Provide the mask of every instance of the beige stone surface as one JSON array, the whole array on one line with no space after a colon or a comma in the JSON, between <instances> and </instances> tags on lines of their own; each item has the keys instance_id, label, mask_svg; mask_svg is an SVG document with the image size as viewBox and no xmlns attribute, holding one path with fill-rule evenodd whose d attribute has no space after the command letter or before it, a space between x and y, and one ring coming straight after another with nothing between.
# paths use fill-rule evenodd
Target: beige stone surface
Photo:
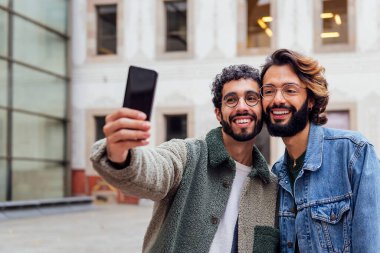
<instances>
[{"instance_id":1,"label":"beige stone surface","mask_svg":"<svg viewBox=\"0 0 380 253\"><path fill-rule=\"evenodd\" d=\"M151 216L152 206L150 202L137 205L114 205L110 204L96 205L90 210L47 215L42 215L34 217L11 219L0 221L0 252L15 253L91 253L118 252L124 252L128 253L141 252L144 234Z\"/></svg>"}]
</instances>

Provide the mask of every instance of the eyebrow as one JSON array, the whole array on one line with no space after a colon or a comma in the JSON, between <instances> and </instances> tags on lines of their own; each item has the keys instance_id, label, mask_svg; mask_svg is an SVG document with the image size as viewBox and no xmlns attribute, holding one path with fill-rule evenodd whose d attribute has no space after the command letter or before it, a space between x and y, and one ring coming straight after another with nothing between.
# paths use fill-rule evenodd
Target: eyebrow
<instances>
[{"instance_id":1,"label":"eyebrow","mask_svg":"<svg viewBox=\"0 0 380 253\"><path fill-rule=\"evenodd\" d=\"M294 84L297 85L301 87L302 86L298 83L294 82L285 82L280 85L282 86L290 84ZM263 84L263 86L275 86L275 85L271 83L266 83L268 84Z\"/></svg>"},{"instance_id":2,"label":"eyebrow","mask_svg":"<svg viewBox=\"0 0 380 253\"><path fill-rule=\"evenodd\" d=\"M224 99L230 96L237 96L237 93L235 92L230 92L226 94L223 98ZM252 93L254 93L259 94L259 93L253 90L248 90L243 94L246 95Z\"/></svg>"}]
</instances>

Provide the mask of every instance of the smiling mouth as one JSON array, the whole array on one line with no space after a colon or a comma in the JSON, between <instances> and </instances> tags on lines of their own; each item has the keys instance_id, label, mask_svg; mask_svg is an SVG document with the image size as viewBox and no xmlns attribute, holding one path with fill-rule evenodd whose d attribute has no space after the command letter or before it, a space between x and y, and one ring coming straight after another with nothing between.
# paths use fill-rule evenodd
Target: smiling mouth
<instances>
[{"instance_id":1,"label":"smiling mouth","mask_svg":"<svg viewBox=\"0 0 380 253\"><path fill-rule=\"evenodd\" d=\"M247 127L252 121L253 123L253 118L249 117L237 117L233 118L232 122L236 125L240 127Z\"/></svg>"},{"instance_id":2,"label":"smiling mouth","mask_svg":"<svg viewBox=\"0 0 380 253\"><path fill-rule=\"evenodd\" d=\"M273 109L272 108L271 113L273 120L277 121L286 119L291 113L291 110L284 108L275 108L277 109Z\"/></svg>"},{"instance_id":3,"label":"smiling mouth","mask_svg":"<svg viewBox=\"0 0 380 253\"><path fill-rule=\"evenodd\" d=\"M235 123L239 124L243 124L251 122L253 120L247 119L238 119L234 121Z\"/></svg>"}]
</instances>

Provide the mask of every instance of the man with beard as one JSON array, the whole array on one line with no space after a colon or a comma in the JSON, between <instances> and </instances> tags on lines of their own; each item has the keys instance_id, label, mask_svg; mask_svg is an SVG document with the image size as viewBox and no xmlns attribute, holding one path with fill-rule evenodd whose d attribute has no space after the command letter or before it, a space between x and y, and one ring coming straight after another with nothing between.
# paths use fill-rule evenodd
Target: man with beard
<instances>
[{"instance_id":1,"label":"man with beard","mask_svg":"<svg viewBox=\"0 0 380 253\"><path fill-rule=\"evenodd\" d=\"M281 137L286 147L285 154L273 167L272 171L279 177L279 218L281 253L300 252L310 252L314 253L325 252L355 252L372 253L380 251L380 165L373 146L358 132L324 128L327 119L324 114L328 101L327 81L324 76L324 68L315 60L290 50L280 49L275 52L266 60L261 73L262 83L261 92L264 117L269 133L273 136Z\"/></svg>"},{"instance_id":2,"label":"man with beard","mask_svg":"<svg viewBox=\"0 0 380 253\"><path fill-rule=\"evenodd\" d=\"M94 144L92 158L93 166L105 180L129 194L155 201L153 216L144 239L143 252L276 252L278 245L278 231L275 224L277 180L270 172L265 160L254 144L254 138L262 128L262 112L258 70L246 65L235 65L223 69L222 73L217 75L212 85L212 91L216 117L222 126L208 132L205 138L168 141L155 148L138 147L148 144L150 124L144 120L146 116L140 112L127 108L122 108L106 117L104 131L106 138Z\"/></svg>"}]
</instances>

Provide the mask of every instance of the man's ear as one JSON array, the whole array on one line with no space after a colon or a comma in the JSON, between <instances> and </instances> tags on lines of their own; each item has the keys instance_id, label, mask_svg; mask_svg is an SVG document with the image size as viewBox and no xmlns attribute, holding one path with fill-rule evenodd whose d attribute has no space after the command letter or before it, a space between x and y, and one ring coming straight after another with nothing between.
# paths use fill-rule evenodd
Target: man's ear
<instances>
[{"instance_id":1,"label":"man's ear","mask_svg":"<svg viewBox=\"0 0 380 253\"><path fill-rule=\"evenodd\" d=\"M311 109L314 107L315 102L314 98L309 98L308 101L308 108Z\"/></svg>"},{"instance_id":2,"label":"man's ear","mask_svg":"<svg viewBox=\"0 0 380 253\"><path fill-rule=\"evenodd\" d=\"M216 117L219 123L220 121L221 123L222 117L221 112L219 108L215 108L214 110Z\"/></svg>"}]
</instances>

